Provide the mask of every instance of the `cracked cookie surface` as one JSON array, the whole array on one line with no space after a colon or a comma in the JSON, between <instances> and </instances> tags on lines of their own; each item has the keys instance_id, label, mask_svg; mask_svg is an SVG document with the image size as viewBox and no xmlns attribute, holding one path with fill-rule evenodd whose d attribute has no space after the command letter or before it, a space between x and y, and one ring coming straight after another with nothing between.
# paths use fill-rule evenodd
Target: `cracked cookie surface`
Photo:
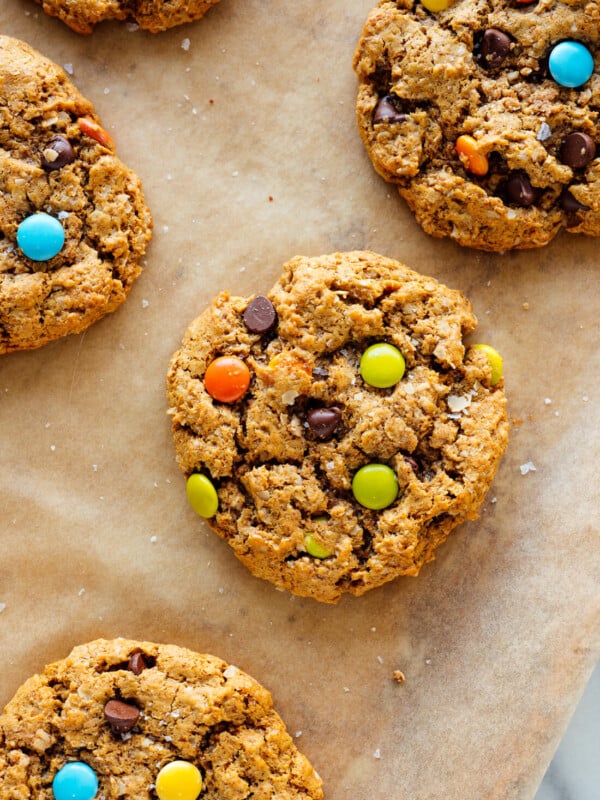
<instances>
[{"instance_id":1,"label":"cracked cookie surface","mask_svg":"<svg viewBox=\"0 0 600 800\"><path fill-rule=\"evenodd\" d=\"M359 131L375 170L388 181L395 183L424 231L437 237L450 237L462 245L493 251L543 246L561 230L595 236L600 235L600 157L600 120L600 77L598 63L600 48L600 4L594 0L519 2L511 0L457 0L440 13L431 13L417 0L382 0L367 19L353 60L359 80L357 115ZM547 63L554 46L571 39L584 46L596 63L590 78L574 89L558 84ZM475 166L456 147L460 136L470 137L478 162ZM583 161L574 146L564 146L572 134L582 134L589 148Z\"/></svg>"},{"instance_id":2,"label":"cracked cookie surface","mask_svg":"<svg viewBox=\"0 0 600 800\"><path fill-rule=\"evenodd\" d=\"M46 13L59 18L79 34L90 34L98 23L108 20L122 21L127 20L135 21L142 29L157 33L178 25L198 20L220 0L161 0L36 0Z\"/></svg>"},{"instance_id":3,"label":"cracked cookie surface","mask_svg":"<svg viewBox=\"0 0 600 800\"><path fill-rule=\"evenodd\" d=\"M35 348L68 334L80 332L122 304L141 269L140 262L150 239L152 223L139 178L117 158L111 138L102 127L91 103L81 95L63 70L21 41L0 35L0 271L0 353ZM64 233L64 245L57 254L46 260L32 260L19 246L17 238L21 222L41 212L59 221Z\"/></svg>"},{"instance_id":4,"label":"cracked cookie surface","mask_svg":"<svg viewBox=\"0 0 600 800\"><path fill-rule=\"evenodd\" d=\"M273 707L270 693L242 671L211 655L198 654L177 646L119 639L99 640L76 647L66 659L53 664L21 686L0 717L0 800L51 800L53 776L68 762L81 761L93 769L99 782L97 796L110 800L126 797L138 800L156 800L155 781L161 768L177 759L189 762L201 772L203 786L200 797L207 800L240 800L247 797L288 800L318 800L322 799L321 781L306 758L298 750ZM115 713L115 700L125 712Z\"/></svg>"},{"instance_id":5,"label":"cracked cookie surface","mask_svg":"<svg viewBox=\"0 0 600 800\"><path fill-rule=\"evenodd\" d=\"M502 378L492 385L490 362L481 350L464 346L463 337L477 325L469 302L459 293L390 259L368 252L352 252L312 258L296 257L283 266L283 274L267 296L275 315L267 330L253 333L255 298L235 297L224 291L189 327L180 350L172 358L168 374L168 396L177 461L186 476L200 475L215 489L219 507L203 514L216 533L230 544L238 558L256 575L292 592L333 603L344 593L361 594L400 575L415 575L457 524L475 517L507 444L508 428ZM401 352L407 366L401 380L389 388L374 388L360 376L362 352L375 342L390 345ZM356 501L352 486L357 470L376 462L396 475L398 498L381 510L372 510ZM249 386L238 399L221 402L209 393L206 380L208 367L222 357L233 357L248 366Z\"/></svg>"}]
</instances>

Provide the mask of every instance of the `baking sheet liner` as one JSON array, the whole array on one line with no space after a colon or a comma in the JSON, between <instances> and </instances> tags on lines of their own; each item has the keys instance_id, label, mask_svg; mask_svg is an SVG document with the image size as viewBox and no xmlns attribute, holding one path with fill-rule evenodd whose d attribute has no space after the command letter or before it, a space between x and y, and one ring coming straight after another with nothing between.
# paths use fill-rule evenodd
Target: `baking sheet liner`
<instances>
[{"instance_id":1,"label":"baking sheet liner","mask_svg":"<svg viewBox=\"0 0 600 800\"><path fill-rule=\"evenodd\" d=\"M35 351L5 355L0 359L0 425L1 435L0 704L4 704L27 677L87 639L122 636L175 643L215 654L245 669L270 689L288 728L322 776L328 800L531 799L600 652L600 552L598 527L600 420L595 388L600 370L597 241L564 234L543 250L503 254L472 252L424 235L395 191L375 174L358 138L354 117L355 80L350 60L372 0L278 3L268 0L223 0L200 22L153 36L123 24L102 23L91 37L80 37L28 0L2 0L0 32L18 36L71 71L77 87L93 101L123 160L140 174L156 225L143 272L122 309L86 331ZM359 248L375 249L462 291L471 299L481 325L472 340L491 342L503 354L512 428L510 446L478 520L460 527L418 578L405 578L333 607L294 597L252 577L187 505L171 442L164 387L167 365L188 324L221 288L245 295L270 289L287 258ZM391 678L396 669L407 677L401 685Z\"/></svg>"}]
</instances>

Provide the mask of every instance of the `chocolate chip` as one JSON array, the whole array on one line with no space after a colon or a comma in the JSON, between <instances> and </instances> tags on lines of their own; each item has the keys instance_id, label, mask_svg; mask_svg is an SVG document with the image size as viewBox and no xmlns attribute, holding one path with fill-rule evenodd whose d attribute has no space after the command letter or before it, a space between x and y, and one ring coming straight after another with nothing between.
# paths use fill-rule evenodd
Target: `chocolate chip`
<instances>
[{"instance_id":1,"label":"chocolate chip","mask_svg":"<svg viewBox=\"0 0 600 800\"><path fill-rule=\"evenodd\" d=\"M136 675L140 675L147 667L147 664L143 654L141 651L137 650L132 652L129 657L128 664L128 669Z\"/></svg>"},{"instance_id":2,"label":"chocolate chip","mask_svg":"<svg viewBox=\"0 0 600 800\"><path fill-rule=\"evenodd\" d=\"M58 170L71 163L75 160L75 154L73 148L68 140L60 135L53 137L43 151L42 156L42 166L47 171Z\"/></svg>"},{"instance_id":3,"label":"chocolate chip","mask_svg":"<svg viewBox=\"0 0 600 800\"><path fill-rule=\"evenodd\" d=\"M406 121L406 115L396 108L396 98L392 95L387 95L380 99L374 113L373 119L373 123L378 123L382 122L387 123L396 123Z\"/></svg>"},{"instance_id":4,"label":"chocolate chip","mask_svg":"<svg viewBox=\"0 0 600 800\"><path fill-rule=\"evenodd\" d=\"M484 32L481 44L481 57L487 67L492 68L498 67L503 63L510 50L511 44L511 40L509 36L501 30L494 28L490 28Z\"/></svg>"},{"instance_id":5,"label":"chocolate chip","mask_svg":"<svg viewBox=\"0 0 600 800\"><path fill-rule=\"evenodd\" d=\"M307 414L307 419L310 430L314 433L317 438L324 439L331 437L341 421L342 413L341 409L335 405L331 407L325 407L310 409Z\"/></svg>"},{"instance_id":6,"label":"chocolate chip","mask_svg":"<svg viewBox=\"0 0 600 800\"><path fill-rule=\"evenodd\" d=\"M111 728L116 733L124 733L129 731L137 724L140 714L139 709L134 705L115 699L111 699L105 704L104 711L104 716Z\"/></svg>"},{"instance_id":7,"label":"chocolate chip","mask_svg":"<svg viewBox=\"0 0 600 800\"><path fill-rule=\"evenodd\" d=\"M579 169L585 167L594 159L596 152L596 145L594 141L588 134L581 132L573 132L568 135L561 144L560 151L560 157L561 161L573 169Z\"/></svg>"},{"instance_id":8,"label":"chocolate chip","mask_svg":"<svg viewBox=\"0 0 600 800\"><path fill-rule=\"evenodd\" d=\"M581 211L589 210L590 207L578 201L566 187L562 192L559 199L559 203L562 209L568 214L572 214Z\"/></svg>"},{"instance_id":9,"label":"chocolate chip","mask_svg":"<svg viewBox=\"0 0 600 800\"><path fill-rule=\"evenodd\" d=\"M249 304L243 313L243 319L246 326L251 333L264 333L269 330L276 324L277 318L277 314L273 305L269 299L261 295L257 295Z\"/></svg>"},{"instance_id":10,"label":"chocolate chip","mask_svg":"<svg viewBox=\"0 0 600 800\"><path fill-rule=\"evenodd\" d=\"M524 172L516 171L510 174L505 182L503 187L504 193L509 202L520 207L529 207L536 201L536 193L529 180L528 176Z\"/></svg>"}]
</instances>

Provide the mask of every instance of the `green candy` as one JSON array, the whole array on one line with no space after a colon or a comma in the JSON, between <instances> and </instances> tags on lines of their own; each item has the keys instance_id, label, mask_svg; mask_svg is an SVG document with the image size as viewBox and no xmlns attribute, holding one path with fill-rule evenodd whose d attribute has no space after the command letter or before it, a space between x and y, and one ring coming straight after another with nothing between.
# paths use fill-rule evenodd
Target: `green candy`
<instances>
[{"instance_id":1,"label":"green candy","mask_svg":"<svg viewBox=\"0 0 600 800\"><path fill-rule=\"evenodd\" d=\"M312 534L307 534L304 539L304 544L309 555L319 559L323 559L333 555L315 539Z\"/></svg>"},{"instance_id":2,"label":"green candy","mask_svg":"<svg viewBox=\"0 0 600 800\"><path fill-rule=\"evenodd\" d=\"M218 509L218 497L217 492L213 484L206 476L196 473L189 475L186 486L186 491L189 503L198 515L205 518L210 518L214 516Z\"/></svg>"},{"instance_id":3,"label":"green candy","mask_svg":"<svg viewBox=\"0 0 600 800\"><path fill-rule=\"evenodd\" d=\"M374 510L381 510L392 504L397 497L399 489L396 474L391 468L383 464L368 464L357 471L352 482L352 489L354 496L358 503L367 508Z\"/></svg>"},{"instance_id":4,"label":"green candy","mask_svg":"<svg viewBox=\"0 0 600 800\"><path fill-rule=\"evenodd\" d=\"M486 344L475 344L472 348L483 351L486 355L491 368L490 384L493 386L499 382L503 374L503 360L497 350L491 346Z\"/></svg>"},{"instance_id":5,"label":"green candy","mask_svg":"<svg viewBox=\"0 0 600 800\"><path fill-rule=\"evenodd\" d=\"M405 361L403 355L395 346L385 343L376 343L365 350L361 358L359 367L362 378L368 384L377 388L389 388L401 380L405 371Z\"/></svg>"}]
</instances>

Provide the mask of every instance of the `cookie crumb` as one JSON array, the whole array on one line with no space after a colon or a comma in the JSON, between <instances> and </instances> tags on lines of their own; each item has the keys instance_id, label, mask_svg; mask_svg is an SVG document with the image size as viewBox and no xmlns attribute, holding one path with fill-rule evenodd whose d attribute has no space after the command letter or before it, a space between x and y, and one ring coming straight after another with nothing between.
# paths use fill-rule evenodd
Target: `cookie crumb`
<instances>
[{"instance_id":1,"label":"cookie crumb","mask_svg":"<svg viewBox=\"0 0 600 800\"><path fill-rule=\"evenodd\" d=\"M392 673L392 677L394 681L398 684L404 683L406 679L404 673L400 670L396 670Z\"/></svg>"},{"instance_id":2,"label":"cookie crumb","mask_svg":"<svg viewBox=\"0 0 600 800\"><path fill-rule=\"evenodd\" d=\"M530 308L530 306L528 302L524 302L522 305L523 310L528 311Z\"/></svg>"}]
</instances>

